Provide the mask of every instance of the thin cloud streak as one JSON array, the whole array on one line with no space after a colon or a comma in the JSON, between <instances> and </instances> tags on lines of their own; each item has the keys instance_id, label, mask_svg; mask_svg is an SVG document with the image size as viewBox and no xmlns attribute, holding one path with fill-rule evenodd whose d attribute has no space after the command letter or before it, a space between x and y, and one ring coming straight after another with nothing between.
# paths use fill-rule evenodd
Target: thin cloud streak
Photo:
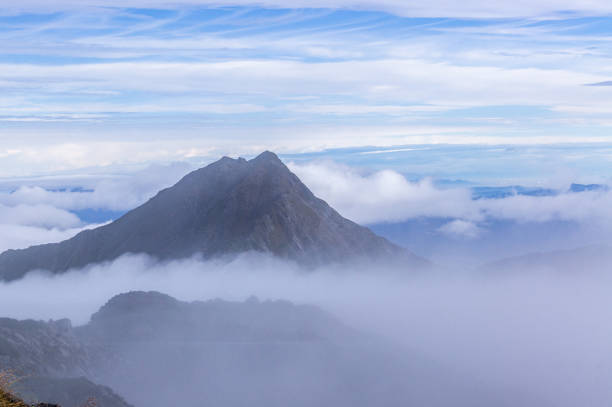
<instances>
[{"instance_id":1,"label":"thin cloud streak","mask_svg":"<svg viewBox=\"0 0 612 407\"><path fill-rule=\"evenodd\" d=\"M51 7L47 2L39 0L24 0L18 4L8 7L6 11L41 10L93 7L175 8L181 6L238 6L284 8L338 8L358 10L381 11L406 16L431 17L501 18L536 16L555 16L562 13L573 12L584 15L606 15L612 13L612 6L606 0L595 0L578 4L569 0L537 0L526 3L511 3L501 0L485 2L478 0L471 0L460 3L451 2L444 0L437 0L425 3L407 3L401 0L384 0L380 1L364 0L292 0L288 1L272 0L151 0L147 1L139 0L62 0L55 2Z\"/></svg>"}]
</instances>

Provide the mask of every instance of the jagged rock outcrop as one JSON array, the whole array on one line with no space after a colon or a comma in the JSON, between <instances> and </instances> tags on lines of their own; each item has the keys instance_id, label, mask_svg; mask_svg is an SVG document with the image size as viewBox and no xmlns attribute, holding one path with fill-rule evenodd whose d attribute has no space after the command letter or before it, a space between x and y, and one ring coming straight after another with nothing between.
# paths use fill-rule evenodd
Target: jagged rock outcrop
<instances>
[{"instance_id":1,"label":"jagged rock outcrop","mask_svg":"<svg viewBox=\"0 0 612 407\"><path fill-rule=\"evenodd\" d=\"M7 318L0 318L0 367L3 371L8 369L20 376L30 375L41 376L80 376L88 374L90 365L89 355L85 348L73 334L72 327L69 320L64 320L44 322L31 320L19 321Z\"/></svg>"},{"instance_id":2,"label":"jagged rock outcrop","mask_svg":"<svg viewBox=\"0 0 612 407\"><path fill-rule=\"evenodd\" d=\"M146 253L161 259L171 259L187 257L197 253L206 258L231 255L248 251L265 252L309 266L313 266L356 259L379 261L397 259L407 268L426 266L427 262L359 225L344 218L326 203L317 197L271 152L266 152L251 160L224 158L208 166L188 174L174 186L161 191L149 201L108 225L85 231L64 242L30 247L22 250L10 250L0 255L0 279L9 280L18 279L30 270L41 269L59 272L93 263L111 260L127 253Z\"/></svg>"},{"instance_id":3,"label":"jagged rock outcrop","mask_svg":"<svg viewBox=\"0 0 612 407\"><path fill-rule=\"evenodd\" d=\"M15 384L14 388L17 394L25 401L30 404L38 403L41 400L63 407L131 407L124 399L114 393L110 388L96 384L84 377L71 377L67 378L59 377L26 377Z\"/></svg>"},{"instance_id":4,"label":"jagged rock outcrop","mask_svg":"<svg viewBox=\"0 0 612 407\"><path fill-rule=\"evenodd\" d=\"M44 403L31 403L27 404L21 399L15 396L9 392L0 389L0 407L61 407L54 404Z\"/></svg>"},{"instance_id":5,"label":"jagged rock outcrop","mask_svg":"<svg viewBox=\"0 0 612 407\"><path fill-rule=\"evenodd\" d=\"M28 405L47 406L58 404L64 407L82 407L89 398L95 399L98 407L130 407L127 403L108 388L96 384L82 376L92 376L95 370L94 356L98 351L94 348L89 348L76 337L69 320L51 321L47 322L28 320L22 321L6 318L0 318L0 372L8 372L18 378L10 387L16 401L23 399Z\"/></svg>"}]
</instances>

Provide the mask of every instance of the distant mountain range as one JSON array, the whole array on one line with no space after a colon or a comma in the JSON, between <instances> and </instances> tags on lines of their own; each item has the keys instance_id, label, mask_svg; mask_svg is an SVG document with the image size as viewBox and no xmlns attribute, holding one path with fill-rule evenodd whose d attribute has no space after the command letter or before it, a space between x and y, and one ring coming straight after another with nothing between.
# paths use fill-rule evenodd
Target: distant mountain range
<instances>
[{"instance_id":1,"label":"distant mountain range","mask_svg":"<svg viewBox=\"0 0 612 407\"><path fill-rule=\"evenodd\" d=\"M424 406L440 407L457 406L457 400L472 407L507 406L516 405L499 397L497 389L477 386L445 367L390 343L347 326L332 315L315 306L298 305L285 301L260 301L254 298L239 302L216 300L184 302L158 292L130 292L113 297L83 326L73 328L67 320L42 322L0 319L0 368L11 369L25 378L15 390L17 395L29 401L43 400L67 407L80 407L86 396L94 396L100 407L129 407L128 402L136 406L157 407L203 405L237 407L241 406L298 407L323 406ZM520 405L543 405L526 402Z\"/></svg>"},{"instance_id":2,"label":"distant mountain range","mask_svg":"<svg viewBox=\"0 0 612 407\"><path fill-rule=\"evenodd\" d=\"M598 184L584 184L572 183L568 189L564 190L538 187L527 187L518 185L508 186L476 186L471 188L473 199L501 199L517 195L538 197L549 196L555 196L564 193L575 193L595 191L608 191L609 189L608 185Z\"/></svg>"},{"instance_id":3,"label":"distant mountain range","mask_svg":"<svg viewBox=\"0 0 612 407\"><path fill-rule=\"evenodd\" d=\"M82 232L70 239L59 243L34 246L26 249L6 251L0 255L0 279L9 280L18 279L31 270L42 269L57 273L94 263L112 260L126 253L145 253L160 259L177 259L199 254L204 258L229 256L248 251L265 252L310 267L355 259L364 259L378 261L396 259L407 268L427 266L427 262L369 230L344 218L324 201L316 197L281 161L274 153L265 152L252 160L224 158L185 176L176 185L161 191L146 203L107 225Z\"/></svg>"},{"instance_id":4,"label":"distant mountain range","mask_svg":"<svg viewBox=\"0 0 612 407\"><path fill-rule=\"evenodd\" d=\"M612 267L612 247L597 245L568 250L564 250L545 252L537 252L515 257L511 257L488 263L480 267L481 271L496 273L507 272L521 272L526 270L530 271L561 272L581 273L609 271Z\"/></svg>"},{"instance_id":5,"label":"distant mountain range","mask_svg":"<svg viewBox=\"0 0 612 407\"><path fill-rule=\"evenodd\" d=\"M299 353L310 348L328 350L330 355L319 355L319 364L330 367L337 351L332 344L346 344L359 339L361 335L316 306L296 305L286 301L260 301L254 298L241 302L215 300L187 303L157 292L132 292L114 296L92 316L89 324L73 328L69 320L49 321L17 320L0 317L0 371L12 371L19 380L10 390L28 402L43 400L66 407L82 407L89 397L94 397L99 407L131 407L128 403L109 388L95 383L110 385L139 406L153 406L194 405L205 399L207 405L238 405L214 402L219 401L248 404L250 397L238 392L227 392L239 385L236 381L240 377L242 389L261 379L264 370L274 370L279 360L295 371L308 368L297 363L311 357ZM259 395L261 400L274 400L274 392L267 387L268 393ZM248 368L263 369L260 375L252 376ZM195 397L193 391L207 398ZM266 381L266 386L272 386L272 381Z\"/></svg>"}]
</instances>

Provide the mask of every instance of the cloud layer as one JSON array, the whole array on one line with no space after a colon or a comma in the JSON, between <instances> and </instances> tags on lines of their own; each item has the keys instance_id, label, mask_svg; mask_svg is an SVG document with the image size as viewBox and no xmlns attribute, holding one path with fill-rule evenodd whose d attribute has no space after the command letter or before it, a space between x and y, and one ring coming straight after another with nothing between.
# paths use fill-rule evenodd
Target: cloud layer
<instances>
[{"instance_id":1,"label":"cloud layer","mask_svg":"<svg viewBox=\"0 0 612 407\"><path fill-rule=\"evenodd\" d=\"M68 317L80 325L113 295L131 290L159 290L184 300L202 300L220 297L229 300L243 300L254 294L261 299L282 299L322 306L336 315L345 323L404 347L407 353L435 361L471 379L480 386L491 385L507 393L507 401L527 392L552 405L567 407L586 404L601 405L612 397L609 384L612 349L609 338L612 333L608 323L612 307L609 291L610 277L606 274L589 273L540 275L524 267L519 274L508 278L469 277L457 270L451 275L414 276L387 274L382 270L320 270L305 274L298 273L293 265L260 256L246 255L228 264L191 259L160 264L144 256L125 256L113 262L53 277L36 273L9 284L0 283L0 308L5 316L42 319Z\"/></svg>"},{"instance_id":2,"label":"cloud layer","mask_svg":"<svg viewBox=\"0 0 612 407\"><path fill-rule=\"evenodd\" d=\"M609 228L612 223L612 192L608 189L580 192L568 192L569 180L558 186L559 193L552 196L528 196L516 194L500 199L473 199L471 188L460 186L442 187L429 178L411 182L399 172L392 170L373 171L329 161L289 162L289 167L316 195L325 200L344 216L360 224L398 223L420 219L440 219L444 222L428 232L457 239L474 239L484 237L493 222L512 222L528 224L544 224L552 222L574 222L577 228L596 226L600 229ZM87 226L76 214L99 213L92 222L103 222L144 203L161 189L171 186L195 167L184 163L150 167L121 176L97 176L89 178L33 180L22 183L16 180L7 185L10 189L0 194L0 222L3 226L0 242L0 249L21 248L34 244L53 242L65 239Z\"/></svg>"},{"instance_id":3,"label":"cloud layer","mask_svg":"<svg viewBox=\"0 0 612 407\"><path fill-rule=\"evenodd\" d=\"M332 147L449 143L456 144L543 144L609 141L610 118L609 87L583 85L608 83L612 75L608 62L610 52L609 17L583 18L581 13L608 14L606 2L592 2L578 6L566 1L518 3L472 1L459 5L441 0L425 5L390 0L383 2L342 1L321 3L172 1L147 3L135 0L126 3L100 0L47 2L28 0L3 17L4 30L0 34L0 122L3 126L0 175L30 175L85 167L171 161L212 153L249 154L264 148L287 152L322 150ZM427 15L434 11L457 18L414 19L404 15ZM511 19L473 19L491 14L515 16ZM168 10L143 10L129 7L147 6L168 6ZM35 9L37 19L18 13L19 9ZM224 4L250 4L246 7L215 7ZM86 4L118 7L87 8ZM517 10L529 16L517 18ZM370 9L394 12L387 15Z\"/></svg>"},{"instance_id":4,"label":"cloud layer","mask_svg":"<svg viewBox=\"0 0 612 407\"><path fill-rule=\"evenodd\" d=\"M46 204L19 204L15 206L7 206L0 203L0 252L10 249L16 249L28 247L32 245L58 242L71 237L87 227L94 227L95 225L85 226L75 214Z\"/></svg>"},{"instance_id":5,"label":"cloud layer","mask_svg":"<svg viewBox=\"0 0 612 407\"><path fill-rule=\"evenodd\" d=\"M429 179L415 182L411 182L398 172L387 170L363 174L353 168L328 162L315 162L306 164L290 164L290 168L318 195L340 211L345 216L359 223L368 224L383 222L395 222L422 217L434 217L460 219L460 223L450 223L441 231L476 236L477 230L471 222L485 222L490 219L523 222L571 221L580 222L612 222L612 213L609 209L612 204L612 192L607 190L573 193L564 191L554 196L535 196L515 195L501 199L473 199L471 190L467 188L439 188Z\"/></svg>"},{"instance_id":6,"label":"cloud layer","mask_svg":"<svg viewBox=\"0 0 612 407\"><path fill-rule=\"evenodd\" d=\"M48 2L38 0L23 0L17 5L9 6L8 9L24 10L45 10L72 7L123 7L158 8L174 8L182 6L230 6L268 7L277 8L338 8L389 12L405 16L426 17L506 18L515 17L551 16L561 13L574 12L590 15L604 15L612 13L612 6L604 0L595 0L579 3L568 0L536 0L528 2L514 3L501 0L489 1L471 0L458 3L446 0L437 0L424 3L407 2L400 0L382 0L377 1L369 0L292 0L288 1L272 0L155 0L151 1L135 0L62 0L54 2L51 7Z\"/></svg>"},{"instance_id":7,"label":"cloud layer","mask_svg":"<svg viewBox=\"0 0 612 407\"><path fill-rule=\"evenodd\" d=\"M26 181L26 185L18 186L21 182L17 180L7 182L8 191L0 192L0 252L9 249L25 248L32 245L58 242L69 238L86 228L99 226L82 221L75 213L79 211L112 211L121 213L137 207L156 194L159 190L171 186L191 169L191 165L178 163L165 166L151 166L142 170L133 172L129 175L70 179L38 179L33 185ZM98 220L104 222L112 220L112 216Z\"/></svg>"}]
</instances>

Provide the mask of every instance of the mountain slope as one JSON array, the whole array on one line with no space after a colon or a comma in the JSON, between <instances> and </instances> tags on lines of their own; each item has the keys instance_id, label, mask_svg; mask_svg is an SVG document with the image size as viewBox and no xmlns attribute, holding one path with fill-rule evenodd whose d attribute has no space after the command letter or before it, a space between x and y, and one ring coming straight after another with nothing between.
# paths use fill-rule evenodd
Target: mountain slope
<instances>
[{"instance_id":1,"label":"mountain slope","mask_svg":"<svg viewBox=\"0 0 612 407\"><path fill-rule=\"evenodd\" d=\"M425 265L424 261L367 229L344 218L322 200L317 198L272 152L265 152L252 160L224 158L208 166L190 173L172 187L161 191L152 199L110 224L91 230L84 231L64 242L30 247L22 250L10 250L0 255L0 279L10 280L19 278L32 269L42 269L59 272L97 262L112 260L126 253L146 253L161 259L185 258L199 252L205 259L248 251L266 252L310 266L342 261L356 257L372 259L385 259L396 256L402 257L408 266Z\"/></svg>"},{"instance_id":2,"label":"mountain slope","mask_svg":"<svg viewBox=\"0 0 612 407\"><path fill-rule=\"evenodd\" d=\"M96 351L87 347L75 336L69 320L50 321L46 322L30 320L20 321L7 318L0 318L0 407L14 407L32 405L43 399L47 403L56 403L64 407L82 407L88 399L94 397L100 407L131 407L127 403L108 388L94 383L81 376L91 376L92 368L97 360L94 356ZM21 403L16 397L10 405L11 398L2 374L10 379L10 393L29 403ZM39 406L52 406L44 403ZM10 378L14 374L15 379Z\"/></svg>"}]
</instances>

